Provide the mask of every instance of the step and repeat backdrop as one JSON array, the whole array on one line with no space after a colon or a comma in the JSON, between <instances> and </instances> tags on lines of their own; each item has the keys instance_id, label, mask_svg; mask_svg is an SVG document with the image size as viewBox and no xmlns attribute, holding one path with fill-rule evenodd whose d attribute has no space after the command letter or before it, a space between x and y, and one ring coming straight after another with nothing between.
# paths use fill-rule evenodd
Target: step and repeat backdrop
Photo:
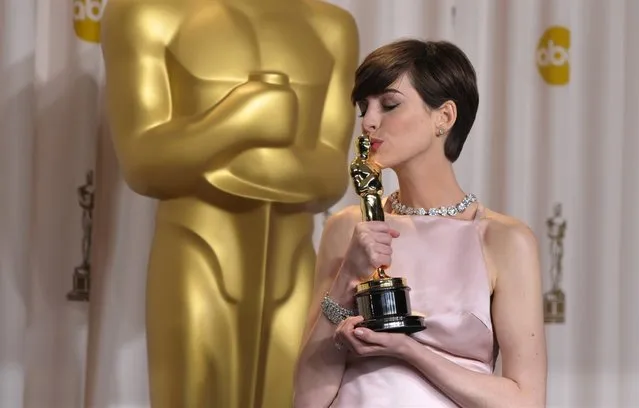
<instances>
[{"instance_id":1,"label":"step and repeat backdrop","mask_svg":"<svg viewBox=\"0 0 639 408\"><path fill-rule=\"evenodd\" d=\"M367 0L331 0L354 15L359 30L360 60L376 47L399 38L446 39L462 47L477 69L480 91L480 106L475 126L455 168L464 189L474 192L485 206L522 219L536 232L540 245L544 277L549 366L548 407L631 407L639 405L639 325L634 311L639 308L639 254L634 243L639 239L639 215L633 207L639 200L639 114L639 49L632 41L639 37L639 3L629 0L545 0L541 1ZM0 407L97 407L137 408L149 405L145 324L146 268L154 230L155 200L136 194L125 184L115 156L104 111L104 69L101 48L100 24L106 0L76 0L66 9L53 0L0 0L0 252ZM327 216L357 202L351 187L327 212L316 214L313 241L317 245ZM384 171L383 182L388 194L398 187L392 171ZM356 118L352 136L360 134Z\"/></svg>"}]
</instances>

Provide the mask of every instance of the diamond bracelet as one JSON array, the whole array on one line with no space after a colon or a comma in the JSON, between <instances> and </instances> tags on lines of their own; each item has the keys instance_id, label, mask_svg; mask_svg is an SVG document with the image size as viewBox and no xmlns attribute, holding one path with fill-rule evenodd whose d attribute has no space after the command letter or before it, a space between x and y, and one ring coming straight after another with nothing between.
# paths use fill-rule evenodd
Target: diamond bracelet
<instances>
[{"instance_id":1,"label":"diamond bracelet","mask_svg":"<svg viewBox=\"0 0 639 408\"><path fill-rule=\"evenodd\" d=\"M355 316L357 314L356 310L352 310L345 308L341 306L331 298L327 292L324 296L321 303L321 309L326 318L332 323L336 325L345 319L351 316Z\"/></svg>"}]
</instances>

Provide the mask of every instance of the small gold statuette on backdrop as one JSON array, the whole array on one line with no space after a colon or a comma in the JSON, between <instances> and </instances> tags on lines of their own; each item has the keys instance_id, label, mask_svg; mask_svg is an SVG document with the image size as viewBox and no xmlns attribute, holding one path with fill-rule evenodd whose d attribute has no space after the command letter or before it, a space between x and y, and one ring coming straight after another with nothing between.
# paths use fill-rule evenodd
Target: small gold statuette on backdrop
<instances>
[{"instance_id":1,"label":"small gold statuette on backdrop","mask_svg":"<svg viewBox=\"0 0 639 408\"><path fill-rule=\"evenodd\" d=\"M550 240L550 267L551 289L544 294L544 319L546 323L565 323L565 294L560 286L563 275L563 268L562 264L564 252L564 241L566 230L566 221L562 217L562 207L559 203L554 206L554 215L548 219L546 223L548 230L547 234Z\"/></svg>"},{"instance_id":2,"label":"small gold statuette on backdrop","mask_svg":"<svg viewBox=\"0 0 639 408\"><path fill-rule=\"evenodd\" d=\"M395 332L409 334L421 331L426 328L423 316L412 314L408 287L404 278L387 276L384 268L380 267L375 270L370 280L361 283L357 286L356 301L358 312L365 319L356 326L365 327L378 332ZM383 187L381 181L381 172L377 165L370 159L370 151L371 143L369 137L365 135L360 135L356 142L357 153L350 165L350 173L355 190L361 200L361 209L363 221L385 221L382 203Z\"/></svg>"},{"instance_id":3,"label":"small gold statuette on backdrop","mask_svg":"<svg viewBox=\"0 0 639 408\"><path fill-rule=\"evenodd\" d=\"M92 220L94 205L94 194L93 171L91 170L86 175L86 183L78 188L78 201L82 211L82 229L83 233L82 240L82 263L74 269L72 290L67 295L67 299L71 301L89 301L90 285L90 273L91 267L90 262L90 258L92 230Z\"/></svg>"}]
</instances>

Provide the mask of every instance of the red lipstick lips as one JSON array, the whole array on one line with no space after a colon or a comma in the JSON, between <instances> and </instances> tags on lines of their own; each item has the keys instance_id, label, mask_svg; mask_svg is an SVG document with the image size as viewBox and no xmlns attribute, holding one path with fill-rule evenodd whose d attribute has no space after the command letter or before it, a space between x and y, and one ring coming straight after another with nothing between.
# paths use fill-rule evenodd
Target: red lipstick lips
<instances>
[{"instance_id":1,"label":"red lipstick lips","mask_svg":"<svg viewBox=\"0 0 639 408\"><path fill-rule=\"evenodd\" d=\"M371 150L374 152L379 149L379 148L383 142L382 140L374 138L371 138Z\"/></svg>"}]
</instances>

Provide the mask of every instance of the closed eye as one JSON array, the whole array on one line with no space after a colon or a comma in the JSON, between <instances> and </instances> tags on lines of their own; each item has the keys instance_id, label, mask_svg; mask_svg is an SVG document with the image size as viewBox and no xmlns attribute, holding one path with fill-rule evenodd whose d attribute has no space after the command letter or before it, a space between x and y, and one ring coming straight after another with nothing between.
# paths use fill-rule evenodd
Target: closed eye
<instances>
[{"instance_id":1,"label":"closed eye","mask_svg":"<svg viewBox=\"0 0 639 408\"><path fill-rule=\"evenodd\" d=\"M381 106L383 111L386 112L390 111L401 105L398 103L395 104L382 104ZM365 116L367 106L363 104L360 104L359 107L360 112L358 116L361 117Z\"/></svg>"}]
</instances>

